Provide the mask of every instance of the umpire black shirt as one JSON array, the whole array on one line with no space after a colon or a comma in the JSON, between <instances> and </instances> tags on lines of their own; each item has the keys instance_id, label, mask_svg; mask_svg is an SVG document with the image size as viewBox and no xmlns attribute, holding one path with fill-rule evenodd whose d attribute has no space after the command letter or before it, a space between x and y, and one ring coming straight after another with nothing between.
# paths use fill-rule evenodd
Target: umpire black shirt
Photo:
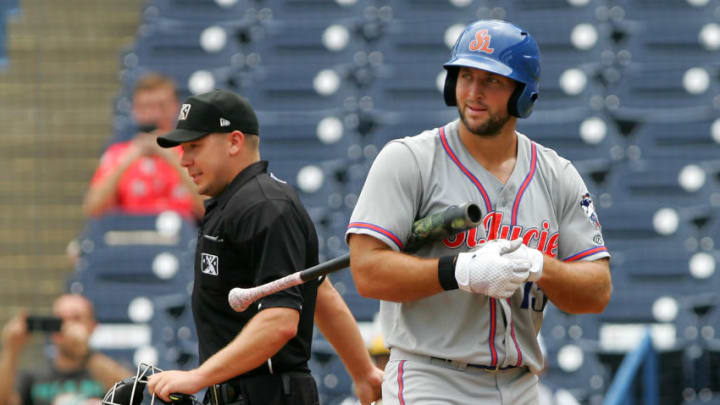
<instances>
[{"instance_id":1,"label":"umpire black shirt","mask_svg":"<svg viewBox=\"0 0 720 405\"><path fill-rule=\"evenodd\" d=\"M293 308L300 312L300 316L297 335L263 365L242 376L273 374L290 371L309 372L307 361L310 357L310 347L313 328L313 319L318 282L309 282L260 299L243 312L234 312L228 304L228 292L235 287L248 288L266 283L318 263L318 239L313 223L291 187L267 173L267 161L259 161L249 166L236 176L223 192L205 202L206 212L199 231L195 259L195 280L192 297L192 307L199 340L199 354L201 363L231 342L259 310L275 307Z\"/></svg>"}]
</instances>

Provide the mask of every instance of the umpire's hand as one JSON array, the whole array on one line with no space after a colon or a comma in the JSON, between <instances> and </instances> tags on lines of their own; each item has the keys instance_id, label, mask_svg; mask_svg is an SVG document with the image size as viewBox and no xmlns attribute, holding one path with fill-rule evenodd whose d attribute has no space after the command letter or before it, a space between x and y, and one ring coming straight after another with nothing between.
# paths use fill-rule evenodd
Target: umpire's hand
<instances>
[{"instance_id":1,"label":"umpire's hand","mask_svg":"<svg viewBox=\"0 0 720 405\"><path fill-rule=\"evenodd\" d=\"M381 399L382 389L382 384L384 373L380 368L373 367L372 372L361 379L354 380L354 387L355 393L362 405L369 405L377 400Z\"/></svg>"},{"instance_id":2,"label":"umpire's hand","mask_svg":"<svg viewBox=\"0 0 720 405\"><path fill-rule=\"evenodd\" d=\"M152 375L148 379L147 389L149 393L155 395L162 400L167 402L171 402L169 395L172 393L194 394L206 387L202 377L194 370L188 371L182 371L175 370L171 371L166 371Z\"/></svg>"}]
</instances>

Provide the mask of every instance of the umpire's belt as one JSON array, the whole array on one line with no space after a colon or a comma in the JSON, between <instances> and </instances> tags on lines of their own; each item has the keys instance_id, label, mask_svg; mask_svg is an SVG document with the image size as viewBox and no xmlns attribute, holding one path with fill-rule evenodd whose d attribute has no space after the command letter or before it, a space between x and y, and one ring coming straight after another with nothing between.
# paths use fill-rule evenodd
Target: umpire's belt
<instances>
[{"instance_id":1,"label":"umpire's belt","mask_svg":"<svg viewBox=\"0 0 720 405\"><path fill-rule=\"evenodd\" d=\"M245 397L242 386L253 385L261 387L265 386L269 389L277 389L280 384L284 396L291 396L291 379L295 376L308 376L311 374L299 372L287 372L282 374L272 375L258 375L240 378L208 387L205 397L204 404L211 405L249 405L249 399Z\"/></svg>"},{"instance_id":2,"label":"umpire's belt","mask_svg":"<svg viewBox=\"0 0 720 405\"><path fill-rule=\"evenodd\" d=\"M422 362L460 371L493 373L517 370L528 371L526 367L511 366L499 367L495 367L479 364L475 364L442 358L423 355L409 352L396 348L392 348L391 351L390 360L408 360Z\"/></svg>"}]
</instances>

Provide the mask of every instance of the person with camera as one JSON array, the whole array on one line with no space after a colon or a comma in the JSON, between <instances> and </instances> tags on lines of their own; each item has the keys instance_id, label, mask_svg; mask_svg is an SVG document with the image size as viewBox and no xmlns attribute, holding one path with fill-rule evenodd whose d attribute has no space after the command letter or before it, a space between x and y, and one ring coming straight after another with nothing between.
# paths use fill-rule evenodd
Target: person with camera
<instances>
[{"instance_id":1,"label":"person with camera","mask_svg":"<svg viewBox=\"0 0 720 405\"><path fill-rule=\"evenodd\" d=\"M2 330L2 348L0 352L0 405L54 405L56 400L61 397L75 404L88 399L101 399L106 391L117 381L132 375L131 371L109 357L90 348L89 341L96 324L92 303L83 296L75 294L66 294L57 298L53 304L53 314L56 319L48 318L41 321L35 317L28 316L27 311L23 310L5 324ZM17 370L22 350L28 342L33 332L47 333L52 344L52 357L49 364L44 364L32 370L24 370L18 375Z\"/></svg>"},{"instance_id":2,"label":"person with camera","mask_svg":"<svg viewBox=\"0 0 720 405\"><path fill-rule=\"evenodd\" d=\"M98 217L112 211L118 211L131 214L156 214L167 210L174 211L188 219L201 217L204 211L202 199L195 191L195 185L180 164L180 148L166 149L160 148L156 142L157 136L162 135L173 129L180 107L174 82L169 77L156 73L148 73L141 77L135 84L132 97L132 117L138 127L138 132L129 140L115 143L109 146L102 156L84 199L83 208L88 217Z\"/></svg>"}]
</instances>

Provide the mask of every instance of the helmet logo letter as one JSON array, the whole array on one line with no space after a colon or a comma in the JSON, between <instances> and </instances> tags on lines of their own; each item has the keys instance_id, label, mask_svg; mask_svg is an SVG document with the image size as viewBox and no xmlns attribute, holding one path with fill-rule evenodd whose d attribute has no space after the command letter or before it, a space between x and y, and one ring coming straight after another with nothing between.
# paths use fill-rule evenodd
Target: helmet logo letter
<instances>
[{"instance_id":1,"label":"helmet logo letter","mask_svg":"<svg viewBox=\"0 0 720 405\"><path fill-rule=\"evenodd\" d=\"M494 53L494 49L489 47L491 39L491 35L489 35L487 29L482 29L476 32L474 40L470 42L469 47L470 51L475 51L484 52L490 54Z\"/></svg>"}]
</instances>

